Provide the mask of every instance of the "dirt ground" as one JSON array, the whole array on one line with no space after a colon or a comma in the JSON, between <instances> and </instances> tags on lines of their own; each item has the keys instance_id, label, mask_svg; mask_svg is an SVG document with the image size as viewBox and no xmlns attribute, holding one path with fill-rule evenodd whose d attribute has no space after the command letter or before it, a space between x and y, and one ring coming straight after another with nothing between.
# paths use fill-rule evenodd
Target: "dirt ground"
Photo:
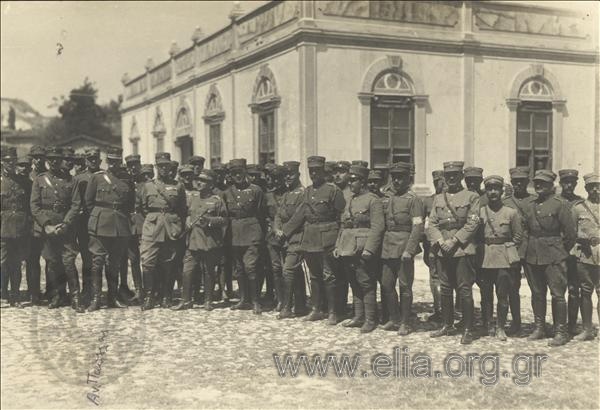
<instances>
[{"instance_id":1,"label":"dirt ground","mask_svg":"<svg viewBox=\"0 0 600 410\"><path fill-rule=\"evenodd\" d=\"M77 315L70 307L49 311L45 306L20 309L1 308L1 409L18 408L60 409L101 407L113 408L492 408L599 408L599 339L589 342L571 342L560 348L549 348L546 341L527 342L526 337L532 326L529 289L523 279L521 294L525 336L502 342L483 336L467 347L459 344L460 335L431 340L429 333L435 326L426 322L431 306L427 269L419 259L417 263L414 288L415 331L405 338L380 329L363 336L358 330L328 325L323 321L310 323L295 319L279 321L271 311L255 317L250 311L233 311L221 307L209 312L201 308L179 312L157 309L141 313L139 306L121 310L105 309L89 314ZM346 373L338 378L331 367L326 375L307 376L306 367L301 366L297 377L279 375L274 355L295 357L304 352L310 360L313 355L360 355L358 368L352 378ZM421 377L396 366L407 358L411 371L418 352L431 357L431 377ZM450 378L449 373L468 367L467 354L493 354L485 360L472 358L473 372ZM380 361L379 353L389 356L391 362ZM536 359L541 365L541 373L534 371ZM478 307L480 291L474 290Z\"/></svg>"}]
</instances>

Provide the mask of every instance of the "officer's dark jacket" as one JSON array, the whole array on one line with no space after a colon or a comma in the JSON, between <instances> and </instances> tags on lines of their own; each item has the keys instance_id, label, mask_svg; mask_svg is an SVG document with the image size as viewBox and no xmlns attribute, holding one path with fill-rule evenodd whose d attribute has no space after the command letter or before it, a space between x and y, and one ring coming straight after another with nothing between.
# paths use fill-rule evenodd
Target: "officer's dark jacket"
<instances>
[{"instance_id":1,"label":"officer's dark jacket","mask_svg":"<svg viewBox=\"0 0 600 410\"><path fill-rule=\"evenodd\" d=\"M231 223L232 246L249 246L261 244L266 230L266 216L267 212L265 199L263 191L259 186L252 184L248 184L245 188L239 189L234 185L229 187L223 194L223 197Z\"/></svg>"},{"instance_id":2,"label":"officer's dark jacket","mask_svg":"<svg viewBox=\"0 0 600 410\"><path fill-rule=\"evenodd\" d=\"M297 210L302 204L305 193L305 188L299 184L298 186L285 192L280 202L280 205L274 217L274 228L277 230L283 230L283 225L289 221ZM299 230L287 238L286 246L289 252L296 252L299 248L302 237L302 230Z\"/></svg>"},{"instance_id":3,"label":"officer's dark jacket","mask_svg":"<svg viewBox=\"0 0 600 410\"><path fill-rule=\"evenodd\" d=\"M284 197L287 192L284 190L280 191L271 191L266 193L265 196L267 211L267 233L266 238L267 242L271 245L277 246L281 246L282 244L278 238L273 234L275 227L275 219L281 205Z\"/></svg>"},{"instance_id":4,"label":"officer's dark jacket","mask_svg":"<svg viewBox=\"0 0 600 410\"><path fill-rule=\"evenodd\" d=\"M140 181L135 182L134 191L135 189L135 201L134 208L130 215L131 234L136 236L140 236L142 234L143 226L145 219L142 209L138 208L141 204L141 200L140 196L142 192L142 187L146 182L142 180L138 180Z\"/></svg>"},{"instance_id":5,"label":"officer's dark jacket","mask_svg":"<svg viewBox=\"0 0 600 410\"><path fill-rule=\"evenodd\" d=\"M576 224L577 238L577 243L573 248L570 253L577 258L578 262L586 264L600 266L600 226L598 222L600 219L600 205L593 203L589 200L582 200L573 204L571 211Z\"/></svg>"},{"instance_id":6,"label":"officer's dark jacket","mask_svg":"<svg viewBox=\"0 0 600 410\"><path fill-rule=\"evenodd\" d=\"M348 199L343 213L341 216L341 228L336 243L336 247L337 251L340 256L352 256L362 253L363 250L378 255L380 248L385 227L382 202L378 196L370 192L366 191L356 195L352 194Z\"/></svg>"},{"instance_id":7,"label":"officer's dark jacket","mask_svg":"<svg viewBox=\"0 0 600 410\"><path fill-rule=\"evenodd\" d=\"M80 213L81 201L77 184L70 175L64 175L62 172L59 176L49 171L48 172L39 174L33 181L30 205L32 214L36 224L34 228L34 235L41 236L45 226L50 224L54 225L62 223L69 229Z\"/></svg>"},{"instance_id":8,"label":"officer's dark jacket","mask_svg":"<svg viewBox=\"0 0 600 410\"><path fill-rule=\"evenodd\" d=\"M174 240L178 239L183 231L183 226L187 213L186 196L184 186L175 181L171 181L165 182L157 179L143 183L140 194L136 199L137 201L136 208L140 210L145 216L145 220L142 231L142 240L157 242L163 242L167 240Z\"/></svg>"},{"instance_id":9,"label":"officer's dark jacket","mask_svg":"<svg viewBox=\"0 0 600 410\"><path fill-rule=\"evenodd\" d=\"M526 210L526 228L528 232L528 242L525 259L527 263L537 265L545 265L559 262L565 259L575 243L576 235L575 226L569 204L555 195L551 195L545 199L538 198L530 203Z\"/></svg>"},{"instance_id":10,"label":"officer's dark jacket","mask_svg":"<svg viewBox=\"0 0 600 410\"><path fill-rule=\"evenodd\" d=\"M0 234L0 238L17 238L31 235L32 221L30 207L30 199L32 186L32 182L26 177L15 175L3 175L1 177L0 190L1 202L0 213L1 217Z\"/></svg>"},{"instance_id":11,"label":"officer's dark jacket","mask_svg":"<svg viewBox=\"0 0 600 410\"><path fill-rule=\"evenodd\" d=\"M206 251L211 249L220 248L224 245L223 241L225 228L227 224L227 213L224 201L219 195L210 195L206 197L202 197L199 191L195 191L194 195L188 196L188 211L187 224L193 224L187 236L187 245L188 249L195 251L199 250Z\"/></svg>"},{"instance_id":12,"label":"officer's dark jacket","mask_svg":"<svg viewBox=\"0 0 600 410\"><path fill-rule=\"evenodd\" d=\"M528 240L527 237L528 236L526 228L526 209L530 206L530 202L536 199L538 197L536 195L526 194L528 195L522 198L518 198L513 195L503 198L503 204L508 207L515 209L519 215L519 219L523 225L522 234L523 238L518 248L519 257L522 259L525 259Z\"/></svg>"},{"instance_id":13,"label":"officer's dark jacket","mask_svg":"<svg viewBox=\"0 0 600 410\"><path fill-rule=\"evenodd\" d=\"M135 203L135 192L131 183L121 180L110 171L98 171L93 174L87 184L85 195L85 207L89 215L88 224L88 232L92 235L98 236L117 237L130 236L131 234L129 215L133 211Z\"/></svg>"},{"instance_id":14,"label":"officer's dark jacket","mask_svg":"<svg viewBox=\"0 0 600 410\"><path fill-rule=\"evenodd\" d=\"M410 190L401 195L397 195L392 187L387 192L384 201L384 210L386 229L383 241L382 253L381 257L384 259L391 259L400 258L405 251L413 257L420 252L419 242L424 233L424 215L423 202L415 193Z\"/></svg>"},{"instance_id":15,"label":"officer's dark jacket","mask_svg":"<svg viewBox=\"0 0 600 410\"><path fill-rule=\"evenodd\" d=\"M303 197L302 204L296 211L289 221L283 225L283 233L288 238L303 228L303 232L300 246L300 250L308 252L322 252L332 248L336 242L339 230L339 220L346 203L342 191L335 185L331 183L325 183L317 188L310 186L306 188Z\"/></svg>"}]
</instances>

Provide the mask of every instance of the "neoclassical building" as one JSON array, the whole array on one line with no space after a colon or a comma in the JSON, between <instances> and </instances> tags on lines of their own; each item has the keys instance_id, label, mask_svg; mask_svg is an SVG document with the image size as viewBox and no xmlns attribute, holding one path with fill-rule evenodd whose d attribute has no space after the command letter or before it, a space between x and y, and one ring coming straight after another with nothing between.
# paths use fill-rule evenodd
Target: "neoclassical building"
<instances>
[{"instance_id":1,"label":"neoclassical building","mask_svg":"<svg viewBox=\"0 0 600 410\"><path fill-rule=\"evenodd\" d=\"M415 163L415 189L426 191L431 184L431 171L440 168L443 161L453 159L484 168L485 173L506 175L509 167L528 164L534 169L575 167L586 173L599 168L599 88L598 17L595 2L590 2L587 12L510 2L430 1L273 1L245 14L236 3L230 15L231 24L206 37L198 28L184 50L173 44L168 58L156 65L149 59L143 72L135 77L123 76L125 100L122 113L122 133L124 153L141 153L144 162L153 161L155 151L170 150L173 158L182 161L197 153L206 157L209 164L241 156L258 163L304 160L308 155L322 155L330 159L365 159L375 166L403 160Z\"/></svg>"}]
</instances>

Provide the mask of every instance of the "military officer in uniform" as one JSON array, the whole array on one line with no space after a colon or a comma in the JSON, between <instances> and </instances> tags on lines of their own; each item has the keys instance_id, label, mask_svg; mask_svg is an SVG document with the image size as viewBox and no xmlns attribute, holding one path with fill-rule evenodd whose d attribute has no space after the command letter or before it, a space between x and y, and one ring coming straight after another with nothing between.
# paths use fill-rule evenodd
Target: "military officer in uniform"
<instances>
[{"instance_id":1,"label":"military officer in uniform","mask_svg":"<svg viewBox=\"0 0 600 410\"><path fill-rule=\"evenodd\" d=\"M231 244L231 230L226 226L225 233L224 243L221 262L219 263L218 276L219 290L225 303L228 303L233 296L232 269ZM228 187L229 182L228 170L226 164L216 163L212 165L212 170L215 172L216 180L214 184L213 193L222 197L223 194Z\"/></svg>"},{"instance_id":2,"label":"military officer in uniform","mask_svg":"<svg viewBox=\"0 0 600 410\"><path fill-rule=\"evenodd\" d=\"M276 311L280 311L283 307L283 270L282 265L284 253L283 252L283 242L282 238L275 235L275 229L274 224L275 218L287 189L285 182L285 176L286 168L276 164L267 175L268 191L265 196L266 203L268 214L267 221L268 229L266 237L266 244L269 255L269 260L271 264L270 269L273 278L273 286L275 290L275 295L277 300Z\"/></svg>"},{"instance_id":3,"label":"military officer in uniform","mask_svg":"<svg viewBox=\"0 0 600 410\"><path fill-rule=\"evenodd\" d=\"M554 339L549 342L549 346L560 346L568 342L567 325L567 308L564 294L567 287L567 272L566 259L575 242L576 235L573 221L569 206L554 193L554 182L557 174L549 170L537 170L533 179L536 192L538 196L526 210L526 221L528 233L528 242L525 259L528 266L526 272L527 278L532 295L532 304L535 321L535 331L529 336L529 340L543 339L545 335L546 297L547 289L550 288L556 320Z\"/></svg>"},{"instance_id":4,"label":"military officer in uniform","mask_svg":"<svg viewBox=\"0 0 600 410\"><path fill-rule=\"evenodd\" d=\"M383 263L382 288L383 299L387 305L387 309L389 313L389 321L382 326L384 330L397 330L400 336L408 335L410 331L409 324L413 296L412 291L414 276L414 256L420 252L419 242L423 234L424 224L424 217L423 204L420 198L410 190L410 163L399 162L391 166L390 170L392 185L386 194L387 200L384 208L385 220L385 228L381 256ZM399 281L401 307L398 306L398 295L396 291L396 281Z\"/></svg>"},{"instance_id":5,"label":"military officer in uniform","mask_svg":"<svg viewBox=\"0 0 600 410\"><path fill-rule=\"evenodd\" d=\"M260 292L257 285L257 272L259 261L259 248L264 239L264 234L266 230L266 204L263 191L259 186L250 183L246 170L246 159L232 159L228 165L233 183L222 195L225 202L230 220L232 251L235 275L237 280L240 294L240 301L230 309L253 309L254 314L260 314L262 310L259 300Z\"/></svg>"},{"instance_id":6,"label":"military officer in uniform","mask_svg":"<svg viewBox=\"0 0 600 410\"><path fill-rule=\"evenodd\" d=\"M340 320L344 318L346 314L346 307L348 303L348 296L349 284L342 270L343 268L340 260L334 260L333 267L335 277L336 275L337 291L337 295L336 299L338 303L336 310ZM334 182L342 192L346 203L347 203L352 195L348 182L349 176L349 170L351 163L345 160L339 160L334 167Z\"/></svg>"},{"instance_id":7,"label":"military officer in uniform","mask_svg":"<svg viewBox=\"0 0 600 410\"><path fill-rule=\"evenodd\" d=\"M383 182L383 178L380 170L370 170L367 182L367 187L371 193L376 194L380 199L385 195L381 191L381 187Z\"/></svg>"},{"instance_id":8,"label":"military officer in uniform","mask_svg":"<svg viewBox=\"0 0 600 410\"><path fill-rule=\"evenodd\" d=\"M32 182L30 176L32 170L30 157L27 155L17 157L15 175L17 181L27 188L28 196L26 202L26 206L29 211L29 231L27 235L27 246L23 250L23 254L26 261L26 280L27 280L29 296L33 305L40 305L39 284L39 276L37 279L37 287L36 282L32 276L32 272L29 259L30 249L33 232L33 226L31 217L31 213L29 209L29 202L32 186ZM39 256L38 258L38 265L39 263Z\"/></svg>"},{"instance_id":9,"label":"military officer in uniform","mask_svg":"<svg viewBox=\"0 0 600 410\"><path fill-rule=\"evenodd\" d=\"M212 298L216 276L216 269L222 257L224 230L227 223L227 216L225 204L221 197L213 193L216 176L212 170L203 170L195 183L198 195L188 196L188 213L186 223L186 232L185 239L187 244L184 258L182 291L183 295L182 301L171 309L176 310L185 310L193 307L193 285L201 281L196 281L192 278L199 270L204 276L204 285L205 297L204 304L207 311L212 310Z\"/></svg>"},{"instance_id":10,"label":"military officer in uniform","mask_svg":"<svg viewBox=\"0 0 600 410\"><path fill-rule=\"evenodd\" d=\"M351 163L351 165L358 165L368 169L368 161L360 160L352 160Z\"/></svg>"},{"instance_id":11,"label":"military officer in uniform","mask_svg":"<svg viewBox=\"0 0 600 410\"><path fill-rule=\"evenodd\" d=\"M194 171L194 168L190 163L179 168L179 181L184 185L186 196L186 203L189 213L189 208L191 203L194 198L199 197L200 193L196 187L196 175ZM183 235L178 241L176 254L174 264L175 270L179 285L181 286L183 281L183 276L184 258L186 251L186 239ZM194 280L192 287L194 292L192 296L196 301L200 301L200 289L204 273L191 275L190 277ZM199 270L202 265L196 265ZM181 282L179 279L180 277L179 272L181 272Z\"/></svg>"},{"instance_id":12,"label":"military officer in uniform","mask_svg":"<svg viewBox=\"0 0 600 410\"><path fill-rule=\"evenodd\" d=\"M73 307L79 314L85 311L80 303L80 292L78 274L75 265L75 260L77 252L74 233L74 224L79 213L81 202L76 183L70 175L66 175L62 167L63 153L59 147L50 147L45 155L51 167L48 172L38 175L33 182L30 204L33 217L37 224L34 231L35 236L44 238L42 254L48 266L48 277L51 290L49 308L57 308L60 303L59 291L63 286L57 282L62 271L66 274Z\"/></svg>"},{"instance_id":13,"label":"military officer in uniform","mask_svg":"<svg viewBox=\"0 0 600 410\"><path fill-rule=\"evenodd\" d=\"M104 171L96 171L91 177L87 185L85 193L85 204L88 214L89 249L93 256L92 272L93 288L93 295L88 311L94 311L100 308L100 300L102 288L102 272L105 264L108 288L107 304L109 308L119 308L126 307L126 304L117 297L119 274L122 260L126 255L131 234L129 215L134 210L135 193L131 184L119 178L119 168L122 162L122 148L109 148L107 155L107 163L108 169Z\"/></svg>"},{"instance_id":14,"label":"military officer in uniform","mask_svg":"<svg viewBox=\"0 0 600 410\"><path fill-rule=\"evenodd\" d=\"M15 171L17 158L16 148L3 146L1 150L2 172L0 178L0 190L1 202L0 213L1 217L0 232L0 245L2 282L10 282L10 292L7 296L10 306L19 308L23 307L20 300L20 286L22 274L21 269L21 261L25 259L28 248L28 244L31 233L31 219L29 203L31 191L31 184L28 178L17 175Z\"/></svg>"},{"instance_id":15,"label":"military officer in uniform","mask_svg":"<svg viewBox=\"0 0 600 410\"><path fill-rule=\"evenodd\" d=\"M187 212L185 189L182 185L173 180L171 174L172 166L169 153L161 152L155 154L155 160L158 171L157 179L144 183L137 199L137 207L145 215L140 248L142 264L145 299L142 310L154 309L156 295L161 288L162 298L161 307L170 307L173 287L172 272L176 249L176 244L182 232Z\"/></svg>"},{"instance_id":16,"label":"military officer in uniform","mask_svg":"<svg viewBox=\"0 0 600 410\"><path fill-rule=\"evenodd\" d=\"M488 336L495 336L502 341L506 341L505 325L509 307L508 300L509 293L514 286L511 282L515 279L514 270L519 261L518 247L523 237L523 223L517 211L509 207L503 205L502 200L504 181L502 177L493 175L485 178L484 184L488 200L488 204L480 208L479 214L484 234L484 252L482 264L482 296L486 302L481 304L487 309L482 313L488 326ZM494 286L497 294L497 325L495 330L492 321L493 315L493 296Z\"/></svg>"},{"instance_id":17,"label":"military officer in uniform","mask_svg":"<svg viewBox=\"0 0 600 410\"><path fill-rule=\"evenodd\" d=\"M325 181L328 183L334 183L335 179L335 169L337 165L337 161L326 161L324 166L325 174Z\"/></svg>"},{"instance_id":18,"label":"military officer in uniform","mask_svg":"<svg viewBox=\"0 0 600 410\"><path fill-rule=\"evenodd\" d=\"M434 313L428 317L428 321L436 321L442 321L441 306L440 280L437 268L436 255L431 249L431 245L424 233L422 237L423 249L423 259L429 270L429 284L433 299ZM424 210L424 216L425 220L424 227L427 228L428 222L428 217L431 212L432 207L435 196L441 194L444 188L443 170L433 170L432 175L433 183L435 192L431 195L422 199Z\"/></svg>"},{"instance_id":19,"label":"military officer in uniform","mask_svg":"<svg viewBox=\"0 0 600 410\"><path fill-rule=\"evenodd\" d=\"M503 200L503 204L518 211L519 216L524 228L526 220L526 210L537 195L531 194L527 191L530 179L529 180L530 171L529 167L516 167L509 170L511 181L512 194L506 196ZM518 249L520 261L519 263L514 264L513 274L514 278L510 282L512 286L509 295L509 305L512 318L511 326L508 330L508 335L517 334L521 331L520 294L520 288L522 276L521 269L526 270L527 266L525 260L528 237L527 229L523 229L523 237Z\"/></svg>"},{"instance_id":20,"label":"military officer in uniform","mask_svg":"<svg viewBox=\"0 0 600 410\"><path fill-rule=\"evenodd\" d=\"M588 198L574 204L572 209L572 213L576 224L577 236L576 244L571 253L577 260L577 265L581 295L581 310L583 325L583 332L575 337L576 340L584 341L594 339L592 320L593 305L592 300L594 289L600 302L600 185L600 177L596 172L584 175L585 188L588 194ZM600 318L600 303L598 301L597 310L598 318Z\"/></svg>"},{"instance_id":21,"label":"military officer in uniform","mask_svg":"<svg viewBox=\"0 0 600 410\"><path fill-rule=\"evenodd\" d=\"M192 166L193 172L196 178L198 177L204 168L205 160L205 158L201 156L193 156L188 159L188 164Z\"/></svg>"},{"instance_id":22,"label":"military officer in uniform","mask_svg":"<svg viewBox=\"0 0 600 410\"><path fill-rule=\"evenodd\" d=\"M283 244L282 251L283 264L282 271L283 280L282 287L282 308L277 319L283 319L302 316L306 314L306 286L303 269L301 265L303 259L300 250L300 243L303 231L299 230L286 240L282 240ZM285 170L285 181L287 188L280 201L274 220L274 230L276 237L283 238L282 228L285 223L289 221L292 216L301 205L303 200L305 190L300 181L299 162L295 161L288 161L283 163ZM294 306L292 311L292 302Z\"/></svg>"},{"instance_id":23,"label":"military officer in uniform","mask_svg":"<svg viewBox=\"0 0 600 410\"><path fill-rule=\"evenodd\" d=\"M331 326L337 324L336 303L336 279L334 268L336 261L333 255L333 251L339 230L339 224L340 216L344 209L346 201L342 192L336 185L325 182L325 158L320 156L310 156L307 162L310 177L313 183L305 191L302 204L296 211L289 221L283 225L282 230L284 237L289 239L303 228L300 244L300 249L310 272L312 305L312 311L304 320L313 321L324 319L327 315L323 312L324 301L327 300L328 322Z\"/></svg>"},{"instance_id":24,"label":"military officer in uniform","mask_svg":"<svg viewBox=\"0 0 600 410\"><path fill-rule=\"evenodd\" d=\"M75 177L76 176L85 173L87 167L86 166L86 162L85 155L80 153L75 153L74 156L74 168L73 168Z\"/></svg>"},{"instance_id":25,"label":"military officer in uniform","mask_svg":"<svg viewBox=\"0 0 600 410\"><path fill-rule=\"evenodd\" d=\"M479 194L464 189L461 183L463 176L463 161L458 161L444 162L444 177L448 190L435 196L429 218L427 235L435 253L441 285L442 312L444 324L440 330L432 333L430 337L439 337L453 334L455 329L453 323L453 290L457 289L461 299L463 312L464 332L461 340L461 344L470 344L473 339L472 333L474 309L473 303L472 286L475 280L476 270L475 260L476 246L474 239L479 226Z\"/></svg>"},{"instance_id":26,"label":"military officer in uniform","mask_svg":"<svg viewBox=\"0 0 600 410\"><path fill-rule=\"evenodd\" d=\"M379 197L368 190L366 186L369 173L368 168L358 165L351 165L349 172L349 184L352 194L345 206L345 210L341 217L341 227L333 254L342 261L343 273L352 287L354 316L349 322L342 323L346 327L361 327L361 333L368 333L374 330L377 326L376 291L378 260L379 253L385 226L382 203Z\"/></svg>"},{"instance_id":27,"label":"military officer in uniform","mask_svg":"<svg viewBox=\"0 0 600 410\"><path fill-rule=\"evenodd\" d=\"M573 255L569 255L566 261L567 265L568 295L568 317L567 321L568 325L568 332L572 335L576 334L576 328L580 302L579 286L577 267L577 260ZM584 199L574 193L578 180L578 171L574 169L562 169L558 171L561 190L560 198L564 200L570 207Z\"/></svg>"},{"instance_id":28,"label":"military officer in uniform","mask_svg":"<svg viewBox=\"0 0 600 410\"><path fill-rule=\"evenodd\" d=\"M154 165L152 164L142 164L140 171L141 176L143 176L142 181L142 182L146 182L154 179L155 178Z\"/></svg>"}]
</instances>

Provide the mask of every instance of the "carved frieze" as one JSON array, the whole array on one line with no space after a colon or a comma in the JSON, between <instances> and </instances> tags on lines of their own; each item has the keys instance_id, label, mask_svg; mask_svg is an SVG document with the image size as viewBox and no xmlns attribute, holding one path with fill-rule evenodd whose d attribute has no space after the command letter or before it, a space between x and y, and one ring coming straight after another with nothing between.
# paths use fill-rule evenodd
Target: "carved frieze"
<instances>
[{"instance_id":1,"label":"carved frieze","mask_svg":"<svg viewBox=\"0 0 600 410\"><path fill-rule=\"evenodd\" d=\"M200 45L196 49L197 57L197 61L200 63L225 52L231 48L232 37L231 39L231 32L232 31L228 30L223 32L206 42Z\"/></svg>"},{"instance_id":2,"label":"carved frieze","mask_svg":"<svg viewBox=\"0 0 600 410\"><path fill-rule=\"evenodd\" d=\"M175 64L176 74L180 74L194 67L194 56L193 49L191 49L183 54L178 56L175 60Z\"/></svg>"},{"instance_id":3,"label":"carved frieze","mask_svg":"<svg viewBox=\"0 0 600 410\"><path fill-rule=\"evenodd\" d=\"M284 1L262 13L240 23L237 28L239 38L242 43L247 41L287 22L296 18L300 15L300 6L299 2L293 1Z\"/></svg>"}]
</instances>

